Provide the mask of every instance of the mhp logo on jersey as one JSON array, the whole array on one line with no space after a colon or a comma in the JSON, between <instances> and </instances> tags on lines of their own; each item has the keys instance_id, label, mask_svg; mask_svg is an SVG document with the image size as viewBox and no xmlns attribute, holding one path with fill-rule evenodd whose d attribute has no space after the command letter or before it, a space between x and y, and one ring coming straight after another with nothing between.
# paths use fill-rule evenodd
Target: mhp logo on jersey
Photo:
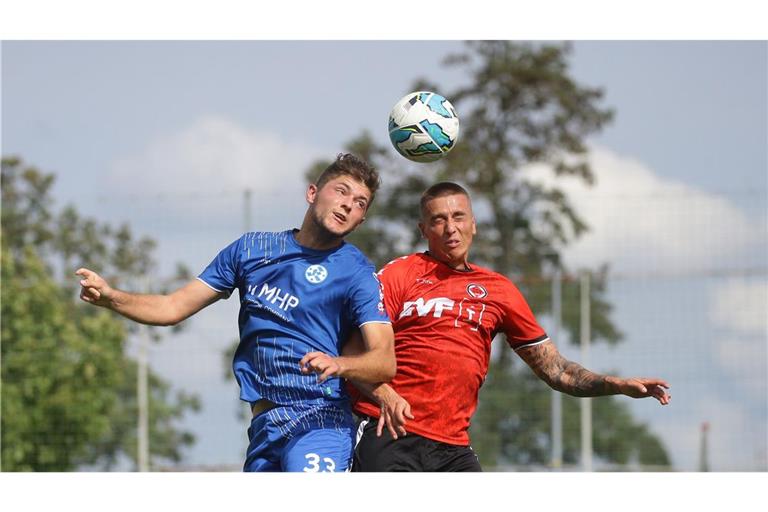
<instances>
[{"instance_id":1,"label":"mhp logo on jersey","mask_svg":"<svg viewBox=\"0 0 768 512\"><path fill-rule=\"evenodd\" d=\"M326 268L321 265L315 264L317 265L310 265L305 272L305 277L310 283L314 284L318 284L324 281L328 277L328 272Z\"/></svg>"},{"instance_id":2,"label":"mhp logo on jersey","mask_svg":"<svg viewBox=\"0 0 768 512\"><path fill-rule=\"evenodd\" d=\"M269 283L264 283L259 291L257 296L256 293L257 285L248 286L248 291L251 295L256 295L257 298L264 298L264 300L276 305L282 310L287 311L299 305L299 298L291 293L284 291L277 287L270 287Z\"/></svg>"}]
</instances>

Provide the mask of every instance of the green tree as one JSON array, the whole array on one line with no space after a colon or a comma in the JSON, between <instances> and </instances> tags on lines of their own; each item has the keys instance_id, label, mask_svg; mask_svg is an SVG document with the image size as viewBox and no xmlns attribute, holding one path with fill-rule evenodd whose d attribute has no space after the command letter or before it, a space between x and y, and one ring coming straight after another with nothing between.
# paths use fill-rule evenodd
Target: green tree
<instances>
[{"instance_id":1,"label":"green tree","mask_svg":"<svg viewBox=\"0 0 768 512\"><path fill-rule=\"evenodd\" d=\"M425 247L416 226L420 194L431 184L443 180L459 181L470 189L479 230L471 253L472 260L507 276L520 287L538 317L551 312L551 275L556 268L569 275L560 258L561 250L589 229L558 183L544 185L529 178L524 171L529 164L543 164L553 169L557 177L572 176L590 185L595 181L588 163L586 139L611 120L614 112L600 105L603 90L578 85L568 74L569 45L537 45L498 41L468 42L463 53L449 56L444 64L463 68L470 82L450 92L426 80L417 80L411 90L439 90L452 101L461 119L460 141L448 156L433 164L411 164L379 144L367 133L348 144L348 149L371 161L381 172L384 181L365 224L349 237L380 267L395 257ZM506 464L546 464L549 459L549 388L508 350L495 350L489 376L481 391L479 407L471 431L474 446L482 463L489 467ZM607 397L596 400L594 448L598 456L609 462L622 462L630 455L648 464L666 465L670 463L661 443L641 425L635 424L621 399ZM593 341L616 344L622 335L610 319L611 307L605 296L609 268L592 268L591 319ZM563 284L563 333L561 342L579 339L578 283L568 280ZM564 463L577 461L578 429L564 431ZM311 181L328 162L318 162L306 172ZM575 401L564 400L564 422L571 418Z\"/></svg>"},{"instance_id":2,"label":"green tree","mask_svg":"<svg viewBox=\"0 0 768 512\"><path fill-rule=\"evenodd\" d=\"M12 158L2 159L2 469L6 471L67 471L89 463L109 470L122 456L136 459L136 362L126 355L127 338L138 327L107 311L89 306L77 300L78 287L74 269L86 265L114 278L115 283L131 284L155 271L151 255L155 243L146 237L135 241L128 226L114 228L80 216L72 205L59 212L53 211L50 191L55 178ZM186 412L200 408L197 397L181 392L172 392L168 384L149 371L150 449L156 460L180 461L182 448L195 442L193 436L174 425ZM171 287L187 275L185 268L179 267L175 276L160 282L162 287ZM156 331L152 339L160 339Z\"/></svg>"}]
</instances>

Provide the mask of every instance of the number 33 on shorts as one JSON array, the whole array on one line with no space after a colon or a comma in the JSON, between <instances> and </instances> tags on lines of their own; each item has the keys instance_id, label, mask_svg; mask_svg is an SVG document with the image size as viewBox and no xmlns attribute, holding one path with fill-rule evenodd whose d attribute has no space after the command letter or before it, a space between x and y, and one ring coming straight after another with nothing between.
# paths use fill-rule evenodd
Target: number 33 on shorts
<instances>
[{"instance_id":1,"label":"number 33 on shorts","mask_svg":"<svg viewBox=\"0 0 768 512\"><path fill-rule=\"evenodd\" d=\"M335 472L336 464L332 458L328 457L322 457L315 453L308 453L304 455L307 460L307 466L302 470L305 472Z\"/></svg>"}]
</instances>

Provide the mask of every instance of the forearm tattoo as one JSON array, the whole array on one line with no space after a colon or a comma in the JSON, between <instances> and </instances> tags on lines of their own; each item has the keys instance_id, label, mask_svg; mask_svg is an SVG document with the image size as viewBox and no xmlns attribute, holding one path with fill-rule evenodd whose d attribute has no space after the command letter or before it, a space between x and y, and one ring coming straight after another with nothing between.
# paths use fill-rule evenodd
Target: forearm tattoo
<instances>
[{"instance_id":1,"label":"forearm tattoo","mask_svg":"<svg viewBox=\"0 0 768 512\"><path fill-rule=\"evenodd\" d=\"M546 343L531 348L521 350L520 355L539 377L555 390L563 392L573 396L582 397L601 396L617 393L606 380L606 376L594 373L584 368L577 363L565 359L552 344Z\"/></svg>"}]
</instances>

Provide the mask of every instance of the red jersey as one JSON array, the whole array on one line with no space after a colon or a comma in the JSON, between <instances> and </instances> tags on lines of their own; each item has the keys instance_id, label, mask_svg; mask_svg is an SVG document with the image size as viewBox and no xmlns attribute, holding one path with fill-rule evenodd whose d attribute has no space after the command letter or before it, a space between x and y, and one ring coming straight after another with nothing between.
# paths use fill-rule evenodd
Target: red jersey
<instances>
[{"instance_id":1,"label":"red jersey","mask_svg":"<svg viewBox=\"0 0 768 512\"><path fill-rule=\"evenodd\" d=\"M384 289L384 302L394 328L397 373L390 384L410 405L415 419L408 421L407 430L427 438L456 445L469 445L469 422L477 407L478 394L488 372L492 340L497 333L503 332L513 350L549 339L538 324L523 296L512 282L500 274L481 267L472 266L470 271L455 270L425 253L415 253L390 262L378 273ZM381 408L350 386L355 409L359 414L378 417Z\"/></svg>"}]
</instances>

